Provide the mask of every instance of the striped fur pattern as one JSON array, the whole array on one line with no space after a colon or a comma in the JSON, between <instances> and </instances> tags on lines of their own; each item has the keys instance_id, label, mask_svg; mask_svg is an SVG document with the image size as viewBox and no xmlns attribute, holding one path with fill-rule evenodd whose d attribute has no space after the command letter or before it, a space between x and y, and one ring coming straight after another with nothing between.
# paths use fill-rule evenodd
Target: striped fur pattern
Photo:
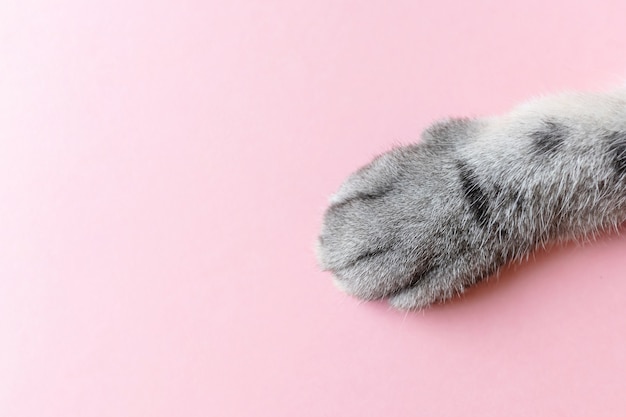
<instances>
[{"instance_id":1,"label":"striped fur pattern","mask_svg":"<svg viewBox=\"0 0 626 417\"><path fill-rule=\"evenodd\" d=\"M350 176L331 199L325 214L318 245L318 260L323 269L331 271L339 288L363 300L386 299L398 309L418 310L449 299L476 283L496 273L504 264L525 259L537 248L556 242L587 239L605 231L618 228L626 219L626 89L608 93L571 93L537 99L521 105L503 116L474 119L450 119L437 122L425 131L419 143L394 149L380 156Z\"/></svg>"}]
</instances>

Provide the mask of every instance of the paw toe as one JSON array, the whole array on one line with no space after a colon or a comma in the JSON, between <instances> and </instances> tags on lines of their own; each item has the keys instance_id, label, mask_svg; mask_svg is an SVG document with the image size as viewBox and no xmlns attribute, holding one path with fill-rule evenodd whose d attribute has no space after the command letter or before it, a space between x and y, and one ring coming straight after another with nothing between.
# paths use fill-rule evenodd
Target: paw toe
<instances>
[{"instance_id":1,"label":"paw toe","mask_svg":"<svg viewBox=\"0 0 626 417\"><path fill-rule=\"evenodd\" d=\"M446 272L447 268L441 269L434 269L423 276L421 279L390 296L388 302L393 307L402 310L421 310L436 302L442 302L451 298L456 294L462 293L464 289L460 284L463 280L453 274Z\"/></svg>"}]
</instances>

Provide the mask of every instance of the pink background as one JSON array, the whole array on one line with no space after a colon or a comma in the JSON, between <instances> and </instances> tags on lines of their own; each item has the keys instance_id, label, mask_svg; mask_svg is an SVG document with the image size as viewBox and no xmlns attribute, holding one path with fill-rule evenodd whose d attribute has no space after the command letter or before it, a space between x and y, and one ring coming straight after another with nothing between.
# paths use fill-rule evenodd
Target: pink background
<instances>
[{"instance_id":1,"label":"pink background","mask_svg":"<svg viewBox=\"0 0 626 417\"><path fill-rule=\"evenodd\" d=\"M471 292L464 299L417 314L397 313L381 303L360 303L338 292L315 264L313 248L326 200L348 173L392 145L416 140L424 127L441 116L499 114L529 96L560 90L603 88L618 82L626 72L626 7L624 1L524 1L216 1L21 1L0 2L0 415L9 417L96 416L618 416L626 413L626 237L605 238L586 247L571 246L545 253Z\"/></svg>"}]
</instances>

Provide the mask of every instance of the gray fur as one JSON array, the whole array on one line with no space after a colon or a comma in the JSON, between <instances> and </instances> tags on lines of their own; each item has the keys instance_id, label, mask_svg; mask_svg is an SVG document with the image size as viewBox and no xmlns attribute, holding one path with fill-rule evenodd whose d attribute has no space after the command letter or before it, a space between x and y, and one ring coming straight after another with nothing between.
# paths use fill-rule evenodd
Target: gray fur
<instances>
[{"instance_id":1,"label":"gray fur","mask_svg":"<svg viewBox=\"0 0 626 417\"><path fill-rule=\"evenodd\" d=\"M551 242L588 238L608 229L615 229L626 220L626 97L622 91L608 94L569 94L527 103L500 117L477 119L452 119L436 123L424 132L420 143L394 149L380 156L350 176L331 199L331 204L325 214L318 250L321 267L334 273L337 285L348 293L364 300L387 298L392 306L402 309L421 309L435 302L442 302L495 273L506 263L523 259L534 250Z\"/></svg>"},{"instance_id":2,"label":"gray fur","mask_svg":"<svg viewBox=\"0 0 626 417\"><path fill-rule=\"evenodd\" d=\"M554 121L549 120L544 122L544 126L540 129L530 134L531 138L533 138L533 142L536 153L541 154L553 153L557 151L559 147L564 141L568 135L567 127Z\"/></svg>"}]
</instances>

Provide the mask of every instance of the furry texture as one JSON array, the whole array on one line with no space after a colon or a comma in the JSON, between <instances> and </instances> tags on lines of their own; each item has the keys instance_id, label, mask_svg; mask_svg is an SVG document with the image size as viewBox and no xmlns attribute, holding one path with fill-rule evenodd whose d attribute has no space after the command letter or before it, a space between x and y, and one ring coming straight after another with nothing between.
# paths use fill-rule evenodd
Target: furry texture
<instances>
[{"instance_id":1,"label":"furry texture","mask_svg":"<svg viewBox=\"0 0 626 417\"><path fill-rule=\"evenodd\" d=\"M504 116L479 119L452 119L438 122L424 132L420 143L391 150L351 175L332 198L326 212L318 245L318 258L321 266L335 275L337 285L347 293L366 300L385 298L396 308L413 310L446 300L499 270L505 263L523 259L535 249L551 242L587 238L607 229L616 228L626 220L626 90L606 94L574 93L538 99L524 104Z\"/></svg>"}]
</instances>

